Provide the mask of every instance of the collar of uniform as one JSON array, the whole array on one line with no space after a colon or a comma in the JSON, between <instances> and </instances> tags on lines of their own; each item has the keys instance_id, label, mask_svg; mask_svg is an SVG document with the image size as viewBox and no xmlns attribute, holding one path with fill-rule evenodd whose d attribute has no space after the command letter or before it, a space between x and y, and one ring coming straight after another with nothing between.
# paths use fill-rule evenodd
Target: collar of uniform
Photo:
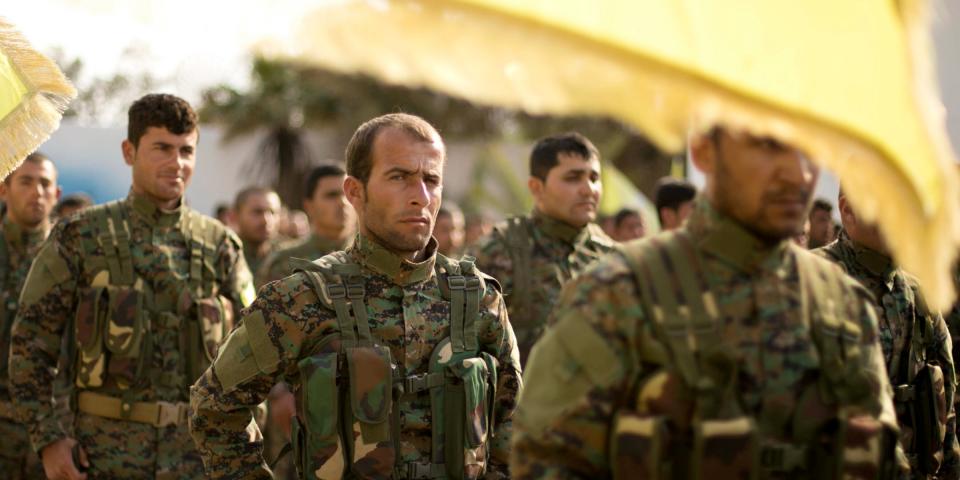
<instances>
[{"instance_id":1,"label":"collar of uniform","mask_svg":"<svg viewBox=\"0 0 960 480\"><path fill-rule=\"evenodd\" d=\"M838 240L841 246L848 249L852 252L856 262L871 274L884 280L888 287L892 287L892 283L897 270L890 256L881 253L866 247L852 240L849 236L847 232L843 229Z\"/></svg>"},{"instance_id":2,"label":"collar of uniform","mask_svg":"<svg viewBox=\"0 0 960 480\"><path fill-rule=\"evenodd\" d=\"M684 228L689 232L700 248L734 267L746 272L751 272L761 269L779 270L789 246L790 240L785 239L771 245L742 226L731 218L717 211L706 199L698 201Z\"/></svg>"},{"instance_id":3,"label":"collar of uniform","mask_svg":"<svg viewBox=\"0 0 960 480\"><path fill-rule=\"evenodd\" d=\"M175 226L182 216L183 206L183 202L182 198L179 205L172 210L165 210L160 208L154 203L144 196L131 191L128 197L128 202L132 209L138 217L142 219L148 224L163 227Z\"/></svg>"},{"instance_id":4,"label":"collar of uniform","mask_svg":"<svg viewBox=\"0 0 960 480\"><path fill-rule=\"evenodd\" d=\"M3 227L3 235L8 245L13 249L19 252L24 250L27 247L43 240L45 236L45 232L43 228L38 228L31 230L24 230L21 226L10 220L9 216L5 216L2 221Z\"/></svg>"},{"instance_id":5,"label":"collar of uniform","mask_svg":"<svg viewBox=\"0 0 960 480\"><path fill-rule=\"evenodd\" d=\"M363 266L375 272L386 276L398 285L405 286L426 281L433 275L436 256L437 243L435 239L431 238L426 248L427 258L420 262L412 262L393 253L367 236L358 233L351 249Z\"/></svg>"},{"instance_id":6,"label":"collar of uniform","mask_svg":"<svg viewBox=\"0 0 960 480\"><path fill-rule=\"evenodd\" d=\"M583 228L576 228L566 223L548 216L535 209L531 215L534 225L548 237L569 244L577 244L586 240L589 235L589 229L585 227Z\"/></svg>"}]
</instances>

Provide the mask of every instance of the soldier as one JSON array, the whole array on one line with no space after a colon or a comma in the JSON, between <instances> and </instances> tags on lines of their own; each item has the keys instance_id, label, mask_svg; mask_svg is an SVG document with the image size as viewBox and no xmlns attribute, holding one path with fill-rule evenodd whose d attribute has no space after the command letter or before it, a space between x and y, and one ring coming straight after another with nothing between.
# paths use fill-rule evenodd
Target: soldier
<instances>
[{"instance_id":1,"label":"soldier","mask_svg":"<svg viewBox=\"0 0 960 480\"><path fill-rule=\"evenodd\" d=\"M860 220L841 191L838 202L843 226L839 239L815 252L840 265L844 271L862 284L873 296L879 322L879 338L891 383L894 387L894 402L901 431L900 436L901 445L909 457L913 478L959 478L957 461L960 451L956 443L955 420L953 404L956 384L956 375L952 354L951 336L941 315L928 309L915 279L894 264L882 235L876 227Z\"/></svg>"},{"instance_id":2,"label":"soldier","mask_svg":"<svg viewBox=\"0 0 960 480\"><path fill-rule=\"evenodd\" d=\"M8 387L8 356L10 348L10 334L16 313L19 296L32 261L50 230L50 214L62 193L57 181L57 171L51 160L41 153L33 153L0 184L0 198L7 204L7 211L0 227L0 311L0 437L4 446L0 450L0 471L9 479L43 478L42 466L31 448L27 428L16 420L10 391Z\"/></svg>"},{"instance_id":3,"label":"soldier","mask_svg":"<svg viewBox=\"0 0 960 480\"><path fill-rule=\"evenodd\" d=\"M645 234L645 228L641 214L638 210L630 208L621 208L613 217L613 227L614 233L613 238L619 242L627 242L638 238L642 238Z\"/></svg>"},{"instance_id":4,"label":"soldier","mask_svg":"<svg viewBox=\"0 0 960 480\"><path fill-rule=\"evenodd\" d=\"M489 236L479 242L473 254L480 269L502 282L511 320L517 336L522 364L526 361L530 349L542 333L548 316L564 284L576 276L590 263L612 249L615 244L594 222L602 189L599 153L588 139L577 133L569 133L544 138L537 142L530 156L530 175L528 186L534 198L534 209L531 214L512 218L495 228Z\"/></svg>"},{"instance_id":5,"label":"soldier","mask_svg":"<svg viewBox=\"0 0 960 480\"><path fill-rule=\"evenodd\" d=\"M682 228L627 245L598 262L565 288L549 329L531 354L524 393L515 417L511 467L513 478L832 478L843 476L870 478L893 473L896 420L869 294L836 266L794 245L790 239L802 227L818 172L802 153L776 140L716 129L692 140L693 163L706 175L706 190Z\"/></svg>"},{"instance_id":6,"label":"soldier","mask_svg":"<svg viewBox=\"0 0 960 480\"><path fill-rule=\"evenodd\" d=\"M465 221L463 213L457 205L451 202L445 202L438 212L436 224L433 234L438 243L438 252L445 256L454 258L459 256L464 245L465 231Z\"/></svg>"},{"instance_id":7,"label":"soldier","mask_svg":"<svg viewBox=\"0 0 960 480\"><path fill-rule=\"evenodd\" d=\"M312 232L310 237L286 248L274 251L264 262L259 273L261 278L257 283L261 285L287 276L293 273L288 260L295 258L314 260L332 252L345 249L355 230L355 215L343 192L343 182L346 174L341 167L333 165L322 165L312 170L307 179L303 208L309 218Z\"/></svg>"},{"instance_id":8,"label":"soldier","mask_svg":"<svg viewBox=\"0 0 960 480\"><path fill-rule=\"evenodd\" d=\"M807 248L814 249L822 247L832 242L834 238L834 224L832 216L833 207L828 200L817 198L814 201L809 214L809 228L807 238Z\"/></svg>"},{"instance_id":9,"label":"soldier","mask_svg":"<svg viewBox=\"0 0 960 480\"><path fill-rule=\"evenodd\" d=\"M670 231L680 227L693 210L694 201L697 193L696 188L690 182L670 177L663 177L657 183L655 194L655 204L662 231Z\"/></svg>"},{"instance_id":10,"label":"soldier","mask_svg":"<svg viewBox=\"0 0 960 480\"><path fill-rule=\"evenodd\" d=\"M212 366L194 386L191 396L191 432L203 455L208 476L215 478L270 478L270 473L260 455L261 445L250 411L280 378L294 387L298 414L293 426L294 457L302 478L346 478L399 479L505 477L511 417L520 387L520 369L515 340L496 280L478 271L471 261L454 261L436 253L436 242L431 235L441 196L446 147L433 127L418 116L391 113L361 124L348 144L345 193L358 214L359 233L349 249L300 266L297 274L264 286Z\"/></svg>"},{"instance_id":11,"label":"soldier","mask_svg":"<svg viewBox=\"0 0 960 480\"><path fill-rule=\"evenodd\" d=\"M229 332L239 308L253 298L252 280L241 253L239 240L220 223L183 205L183 196L194 169L198 131L196 114L186 101L171 95L147 94L129 108L128 137L122 144L123 157L132 170L132 189L126 199L92 207L59 222L41 248L26 280L12 334L10 377L18 419L27 425L34 450L40 453L47 477L57 479L82 479L88 474L94 478L140 478L191 479L202 476L202 462L189 437L186 420L188 388L210 363L222 338ZM51 385L63 336L75 340L75 361L66 367L75 380L73 429L66 425L52 404Z\"/></svg>"},{"instance_id":12,"label":"soldier","mask_svg":"<svg viewBox=\"0 0 960 480\"><path fill-rule=\"evenodd\" d=\"M279 223L282 206L278 195L272 190L265 187L253 186L245 188L238 193L235 199L234 206L236 232L243 244L243 251L246 262L251 272L258 273L262 263L272 251L276 250L278 246Z\"/></svg>"},{"instance_id":13,"label":"soldier","mask_svg":"<svg viewBox=\"0 0 960 480\"><path fill-rule=\"evenodd\" d=\"M93 200L87 195L83 193L74 193L63 197L53 209L52 216L55 219L65 218L94 204Z\"/></svg>"}]
</instances>

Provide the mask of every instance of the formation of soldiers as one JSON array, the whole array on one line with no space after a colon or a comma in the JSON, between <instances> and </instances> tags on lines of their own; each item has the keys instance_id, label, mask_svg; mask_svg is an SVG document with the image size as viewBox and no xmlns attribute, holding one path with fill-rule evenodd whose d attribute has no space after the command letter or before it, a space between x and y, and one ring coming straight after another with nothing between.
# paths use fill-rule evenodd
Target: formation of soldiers
<instances>
[{"instance_id":1,"label":"formation of soldiers","mask_svg":"<svg viewBox=\"0 0 960 480\"><path fill-rule=\"evenodd\" d=\"M690 157L706 179L702 193L682 181L662 181L655 202L663 233L627 243L614 242L595 222L602 190L600 153L587 138L572 132L538 140L529 158L533 211L496 226L477 241L464 242L464 214L441 200L447 155L443 137L425 120L409 114L385 114L359 126L346 147L345 168L321 165L308 175L303 206L312 234L298 244L279 247L275 239L281 202L269 188L245 188L234 201L234 230L187 207L183 197L194 169L199 127L191 105L172 95L151 94L132 104L122 154L133 175L128 197L49 220L60 195L53 161L33 154L0 185L6 208L0 241L0 376L0 476L7 478L239 478L477 479L481 478L960 478L954 407L957 380L951 350L960 307L944 316L927 308L915 279L894 264L876 227L862 222L841 193L838 200L843 229L831 243L830 211L810 206L819 170L799 150L776 141L718 127L691 140ZM615 221L619 239L643 235L640 213L626 211Z\"/></svg>"}]
</instances>

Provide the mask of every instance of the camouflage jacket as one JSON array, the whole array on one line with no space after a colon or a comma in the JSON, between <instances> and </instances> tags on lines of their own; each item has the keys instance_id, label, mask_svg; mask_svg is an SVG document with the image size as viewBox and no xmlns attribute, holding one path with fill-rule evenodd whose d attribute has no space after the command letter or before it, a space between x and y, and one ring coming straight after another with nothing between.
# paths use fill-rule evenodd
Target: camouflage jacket
<instances>
[{"instance_id":1,"label":"camouflage jacket","mask_svg":"<svg viewBox=\"0 0 960 480\"><path fill-rule=\"evenodd\" d=\"M956 383L956 373L952 355L952 342L946 323L940 315L929 311L922 300L917 280L894 265L890 257L857 244L850 237L846 231L842 231L837 240L815 252L837 263L851 276L862 284L874 296L879 322L879 337L891 383L895 386L912 382L914 374L928 362L938 364L943 372L946 402L948 407L946 414L946 435L943 448L944 462L953 472L940 477L945 478L957 478L957 461L960 454L955 435L955 413L953 407ZM924 329L929 332L924 340L923 351L915 354L911 348L915 324L917 320L925 322ZM911 432L909 428L902 428L905 451L911 453L909 442ZM909 425L909 411L904 408L897 408L903 426Z\"/></svg>"},{"instance_id":2,"label":"camouflage jacket","mask_svg":"<svg viewBox=\"0 0 960 480\"><path fill-rule=\"evenodd\" d=\"M668 373L672 367L652 313L641 301L641 287L627 257L617 252L597 262L565 288L546 333L533 350L526 372L525 390L515 417L510 469L513 478L611 478L613 425L620 414L629 413L641 399L650 401L648 415L666 415L677 422L690 422L697 395L681 395L666 384L648 400L637 395L637 380L665 370L647 360L660 354ZM808 320L804 319L796 255L811 255L785 242L770 246L702 201L681 230L688 235L713 297L719 319L709 335L714 351L727 352L736 368L729 387L744 415L751 416L764 436L790 440L791 419L799 418L798 398L803 391L816 391L818 375L824 374ZM888 382L877 337L876 317L868 304L869 295L835 267L814 257L807 257L830 271L850 291L843 312L863 329L855 340L860 346L859 366L872 388L857 409L892 426L896 423ZM674 449L661 449L661 458L690 453L688 448ZM650 247L667 237L663 234L641 241ZM659 408L677 413L675 417Z\"/></svg>"},{"instance_id":3,"label":"camouflage jacket","mask_svg":"<svg viewBox=\"0 0 960 480\"><path fill-rule=\"evenodd\" d=\"M12 334L10 378L19 421L28 425L32 443L37 450L66 435L51 405L51 387L63 336L71 334L81 295L106 271L92 272L83 254L92 244L104 248L94 237L96 230L92 208L58 222L42 247L26 280ZM154 312L176 312L178 303L188 286L185 277L190 268L190 244L186 241L180 224L189 207L182 206L172 211L162 211L145 198L132 193L119 205L128 221L130 250L134 277L149 286ZM180 319L175 313L166 321L154 320L146 337L152 341L152 355L145 363L145 371L158 375L167 374L171 381L148 381L139 388L132 388L132 401L143 402L165 401L174 402L187 400L189 379L181 378L186 354L181 348ZM253 297L252 279L241 253L239 240L222 226L225 232L222 243L208 246L216 251L214 267L218 294L228 299L237 310Z\"/></svg>"},{"instance_id":4,"label":"camouflage jacket","mask_svg":"<svg viewBox=\"0 0 960 480\"><path fill-rule=\"evenodd\" d=\"M615 243L594 223L579 230L535 211L530 216L513 218L495 228L492 232L467 253L476 257L478 267L501 282L510 314L511 323L516 333L521 356L521 364L526 362L530 349L543 333L548 316L554 305L564 284L574 278L596 259L613 249Z\"/></svg>"},{"instance_id":5,"label":"camouflage jacket","mask_svg":"<svg viewBox=\"0 0 960 480\"><path fill-rule=\"evenodd\" d=\"M2 222L0 234L0 239L3 243L0 247L3 251L0 258L4 263L0 265L0 314L0 402L9 402L11 398L8 382L9 376L7 366L12 326L16 313L19 296L31 264L48 232L44 230L26 231L5 217Z\"/></svg>"},{"instance_id":6,"label":"camouflage jacket","mask_svg":"<svg viewBox=\"0 0 960 480\"><path fill-rule=\"evenodd\" d=\"M314 233L305 239L272 252L263 261L259 270L255 272L257 285L262 285L291 275L293 272L288 263L291 258L298 258L312 261L332 252L345 249L349 243L349 239L342 241L330 240L319 236Z\"/></svg>"},{"instance_id":7,"label":"camouflage jacket","mask_svg":"<svg viewBox=\"0 0 960 480\"><path fill-rule=\"evenodd\" d=\"M317 297L305 273L298 273L262 287L253 305L245 310L240 325L227 340L215 363L196 383L191 394L191 432L203 456L208 476L215 478L271 478L261 456L262 444L249 410L264 400L275 383L283 379L298 393L301 387L298 364L301 360L321 353L319 346L337 351L339 342L325 342L330 336L340 336L336 313ZM388 347L402 374L407 376L426 373L430 357L438 343L450 335L450 302L444 300L434 268L436 253L420 263L412 263L393 254L362 236L358 236L348 251L335 253L361 266L364 285L366 310L371 333L375 340ZM520 369L516 343L500 293L493 283L489 283L481 300L478 327L480 349L494 356L499 362L496 396L496 435L492 448L491 471L505 472L512 415L521 386ZM431 445L431 414L429 396L418 395L400 400L400 455L403 462L430 462ZM258 352L257 358L270 358L269 362L254 364L252 371L233 375L245 379L225 391L217 372L221 362L250 357L253 345L270 348L268 353ZM253 317L266 328L246 328ZM436 242L432 239L430 247L435 252ZM248 341L234 341L245 336Z\"/></svg>"}]
</instances>

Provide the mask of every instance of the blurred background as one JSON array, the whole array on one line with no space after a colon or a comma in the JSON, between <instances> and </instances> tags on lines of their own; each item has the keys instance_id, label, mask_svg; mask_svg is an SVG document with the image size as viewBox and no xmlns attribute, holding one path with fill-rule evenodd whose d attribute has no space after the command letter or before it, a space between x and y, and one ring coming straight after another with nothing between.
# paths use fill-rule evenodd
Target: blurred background
<instances>
[{"instance_id":1,"label":"blurred background","mask_svg":"<svg viewBox=\"0 0 960 480\"><path fill-rule=\"evenodd\" d=\"M525 185L527 158L532 141L546 134L575 129L593 139L606 163L603 213L611 214L625 205L651 212L648 199L659 177L670 175L698 180L683 157L665 155L630 128L608 119L541 117L468 103L439 93L384 85L370 78L343 75L262 58L252 53L267 39L294 29L305 12L326 0L245 0L233 1L141 0L136 2L105 0L35 0L7 3L0 13L18 27L37 48L55 59L81 92L59 129L41 149L57 163L65 193L85 192L97 203L124 196L131 180L119 152L125 133L126 109L133 100L148 92L168 92L184 97L198 109L203 120L197 170L187 196L192 207L212 215L216 205L231 202L236 192L249 184L275 187L286 205L299 206L305 170L321 163L341 163L344 146L359 122L393 110L419 114L438 126L450 149L444 197L456 201L467 214L482 213L496 218L530 209ZM939 79L948 114L948 129L953 145L960 145L960 0L933 1ZM822 179L817 193L835 203L837 183L828 173Z\"/></svg>"}]
</instances>

